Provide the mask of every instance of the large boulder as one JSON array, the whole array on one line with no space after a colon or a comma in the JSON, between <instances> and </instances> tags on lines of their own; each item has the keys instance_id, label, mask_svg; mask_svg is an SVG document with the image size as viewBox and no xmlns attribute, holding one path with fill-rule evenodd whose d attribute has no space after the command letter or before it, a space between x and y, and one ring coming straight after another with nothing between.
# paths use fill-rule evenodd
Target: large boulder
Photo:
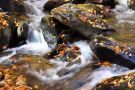
<instances>
[{"instance_id":1,"label":"large boulder","mask_svg":"<svg viewBox=\"0 0 135 90\"><path fill-rule=\"evenodd\" d=\"M134 90L135 88L135 72L132 72L130 73L119 76L117 76L104 80L97 85L96 86L94 89L91 90Z\"/></svg>"},{"instance_id":2,"label":"large boulder","mask_svg":"<svg viewBox=\"0 0 135 90\"><path fill-rule=\"evenodd\" d=\"M65 25L70 27L71 29L75 30L84 36L89 39L90 38L95 34L97 34L115 32L114 28L113 28L109 25L102 19L104 19L109 17L109 13L110 13L108 9L101 5L87 4L77 4L79 5L71 4L67 4L63 5L59 7L52 10L51 13L54 17L55 18L59 21Z\"/></svg>"},{"instance_id":3,"label":"large boulder","mask_svg":"<svg viewBox=\"0 0 135 90\"><path fill-rule=\"evenodd\" d=\"M124 44L115 40L112 38L105 37L101 36L95 36L91 42L90 41L90 45L92 49L97 56L102 61L109 61L109 62L124 66L132 69L135 68L135 54L133 50Z\"/></svg>"},{"instance_id":4,"label":"large boulder","mask_svg":"<svg viewBox=\"0 0 135 90\"><path fill-rule=\"evenodd\" d=\"M0 50L3 50L9 48L7 47L12 47L23 44L27 38L28 29L28 25L24 22L26 21L22 22L24 21L20 22L22 21L15 21L17 20L13 17L4 12L0 12Z\"/></svg>"},{"instance_id":5,"label":"large boulder","mask_svg":"<svg viewBox=\"0 0 135 90\"><path fill-rule=\"evenodd\" d=\"M57 45L58 44L66 43L70 43L80 40L85 39L85 38L81 36L81 35L70 28L66 26L60 22L51 15L46 15L48 16L43 17L41 21L41 26L44 37L48 44L51 48L55 48Z\"/></svg>"},{"instance_id":6,"label":"large boulder","mask_svg":"<svg viewBox=\"0 0 135 90\"><path fill-rule=\"evenodd\" d=\"M28 33L28 28L29 30L28 25L26 21L18 21L14 23L13 22L10 26L11 30L11 35L10 40L9 47L14 47L20 45L25 44L27 39Z\"/></svg>"},{"instance_id":7,"label":"large boulder","mask_svg":"<svg viewBox=\"0 0 135 90\"><path fill-rule=\"evenodd\" d=\"M0 0L0 6L4 11L13 12L17 12L24 13L25 12L25 8L24 5L23 0Z\"/></svg>"},{"instance_id":8,"label":"large boulder","mask_svg":"<svg viewBox=\"0 0 135 90\"><path fill-rule=\"evenodd\" d=\"M128 0L128 4L129 8L134 9L135 11L135 0Z\"/></svg>"}]
</instances>

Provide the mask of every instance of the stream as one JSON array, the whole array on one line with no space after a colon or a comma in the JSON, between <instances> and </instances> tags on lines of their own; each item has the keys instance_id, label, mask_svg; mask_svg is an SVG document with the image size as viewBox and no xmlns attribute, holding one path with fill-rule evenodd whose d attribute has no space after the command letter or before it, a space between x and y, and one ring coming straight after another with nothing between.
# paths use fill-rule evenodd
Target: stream
<instances>
[{"instance_id":1,"label":"stream","mask_svg":"<svg viewBox=\"0 0 135 90\"><path fill-rule=\"evenodd\" d=\"M69 65L70 63L66 61L60 59L64 59L62 58L55 58L48 61L50 62L43 62L42 57L40 60L40 56L45 56L43 55L47 54L52 51L55 46L49 46L47 42L44 38L41 26L41 21L42 17L46 16L47 14L43 12L43 7L47 0L25 0L24 2L25 4L27 16L32 20L29 24L29 30L28 34L27 43L21 46L5 50L0 56L0 63L6 65L11 65L12 63L11 57L16 56L17 60L13 64L19 65L21 64L25 69L23 73L25 73L25 74L28 79L28 85L32 87L33 89L34 90L90 90L97 84L101 81L107 78L120 75L126 72L130 72L134 71L124 67L116 64L112 64L110 67L102 66L99 67L93 66L94 61L98 61L91 49L88 42L84 40L77 41L73 43L70 43L69 46L78 46L80 49L81 54L76 57L73 61L78 60L80 61L73 64ZM128 8L127 4L127 0L119 0L120 5L117 5L115 9L112 11L114 11L116 15L115 19L113 19L115 23L111 23L118 31L118 32L112 35L112 37L134 48L135 44L135 30L134 32L135 26L135 11L132 10ZM30 58L34 59L30 61L21 61L21 57L26 58L30 56ZM47 64L45 63L49 63L49 65L47 66L43 66ZM51 35L47 34L52 39ZM33 56L32 58L31 56L32 54Z\"/></svg>"}]
</instances>

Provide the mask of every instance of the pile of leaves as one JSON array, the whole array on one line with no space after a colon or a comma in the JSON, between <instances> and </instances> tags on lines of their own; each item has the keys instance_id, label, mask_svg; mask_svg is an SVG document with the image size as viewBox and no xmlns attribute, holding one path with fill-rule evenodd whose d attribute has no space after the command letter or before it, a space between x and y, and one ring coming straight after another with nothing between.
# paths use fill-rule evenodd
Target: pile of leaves
<instances>
[{"instance_id":1,"label":"pile of leaves","mask_svg":"<svg viewBox=\"0 0 135 90\"><path fill-rule=\"evenodd\" d=\"M53 58L64 58L62 60L68 61L69 62L73 60L76 58L82 53L80 52L80 48L77 46L76 45L71 46L67 44L64 44L64 43L63 44L58 44L57 48L53 52L50 52L50 53L49 52L47 56L49 59L53 59ZM64 59L65 58L65 59Z\"/></svg>"},{"instance_id":2,"label":"pile of leaves","mask_svg":"<svg viewBox=\"0 0 135 90\"><path fill-rule=\"evenodd\" d=\"M8 23L9 16L4 12L0 12L0 29L5 28L8 26L9 26L9 21Z\"/></svg>"},{"instance_id":3,"label":"pile of leaves","mask_svg":"<svg viewBox=\"0 0 135 90\"><path fill-rule=\"evenodd\" d=\"M20 69L18 66L5 67L1 66L0 69L0 90L29 90L33 89L28 86L27 85L27 80L25 76L25 75L22 74L22 75L19 73Z\"/></svg>"}]
</instances>

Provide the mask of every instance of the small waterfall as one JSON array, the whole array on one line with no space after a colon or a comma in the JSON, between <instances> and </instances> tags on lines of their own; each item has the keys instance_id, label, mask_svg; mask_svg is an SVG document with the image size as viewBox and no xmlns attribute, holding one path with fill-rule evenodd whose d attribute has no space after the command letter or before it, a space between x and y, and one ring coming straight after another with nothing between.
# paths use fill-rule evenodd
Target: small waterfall
<instances>
[{"instance_id":1,"label":"small waterfall","mask_svg":"<svg viewBox=\"0 0 135 90\"><path fill-rule=\"evenodd\" d=\"M128 8L128 0L115 0L119 3L118 4L124 7Z\"/></svg>"},{"instance_id":2,"label":"small waterfall","mask_svg":"<svg viewBox=\"0 0 135 90\"><path fill-rule=\"evenodd\" d=\"M51 50L48 46L48 45L44 38L41 27L40 26L41 19L44 15L45 17L45 13L43 13L43 5L48 1L46 0L27 0L25 1L24 1L27 14L30 18L32 20L29 24L29 30L28 35L27 44L19 47L18 48L16 51L18 52L16 53L23 53L30 54L39 55L43 55L47 53Z\"/></svg>"},{"instance_id":3,"label":"small waterfall","mask_svg":"<svg viewBox=\"0 0 135 90\"><path fill-rule=\"evenodd\" d=\"M29 23L29 30L28 34L27 45L24 45L20 47L19 48L17 51L17 52L22 53L34 54L39 55L43 55L50 51L51 49L49 48L47 43L44 38L41 27L40 26L41 19L44 15L45 17L45 13L43 13L43 5L48 1L46 0L27 0L25 1L24 1L26 8L27 15L29 16L32 21L32 22Z\"/></svg>"},{"instance_id":4,"label":"small waterfall","mask_svg":"<svg viewBox=\"0 0 135 90\"><path fill-rule=\"evenodd\" d=\"M14 48L6 50L7 51L12 51L14 54L9 55L8 58L9 58L17 53L33 54L36 55L43 55L49 52L50 51L52 50L48 47L48 45L46 41L45 41L42 33L42 29L40 27L41 18L46 15L45 14L43 11L43 5L48 1L46 0L25 0L24 3L25 3L25 7L27 14L31 20L31 22L29 24L29 28L28 35L27 44ZM3 61L7 59L7 57L5 56L1 58L0 59L1 60Z\"/></svg>"},{"instance_id":5,"label":"small waterfall","mask_svg":"<svg viewBox=\"0 0 135 90\"><path fill-rule=\"evenodd\" d=\"M32 21L29 25L28 41L28 43L46 43L43 37L42 31L40 27L40 22L42 17L46 15L43 13L43 7L44 3L48 0L28 0L23 3L25 3L27 15L29 16Z\"/></svg>"}]
</instances>

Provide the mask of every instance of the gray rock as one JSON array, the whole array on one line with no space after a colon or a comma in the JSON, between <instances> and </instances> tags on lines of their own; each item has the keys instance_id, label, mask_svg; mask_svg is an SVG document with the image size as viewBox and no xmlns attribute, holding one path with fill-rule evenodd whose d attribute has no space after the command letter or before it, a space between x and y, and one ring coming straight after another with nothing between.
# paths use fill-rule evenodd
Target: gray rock
<instances>
[{"instance_id":1,"label":"gray rock","mask_svg":"<svg viewBox=\"0 0 135 90\"><path fill-rule=\"evenodd\" d=\"M51 13L54 17L55 18L63 24L69 27L73 30L75 30L75 31L80 33L81 34L85 37L89 39L92 38L90 37L96 34L102 34L106 33L107 34L111 32L115 32L114 28L105 22L104 19L109 17L109 11L106 11L106 8L104 6L91 4L77 4L79 5L71 4L66 4L64 5L63 5L59 7L52 10Z\"/></svg>"}]
</instances>

